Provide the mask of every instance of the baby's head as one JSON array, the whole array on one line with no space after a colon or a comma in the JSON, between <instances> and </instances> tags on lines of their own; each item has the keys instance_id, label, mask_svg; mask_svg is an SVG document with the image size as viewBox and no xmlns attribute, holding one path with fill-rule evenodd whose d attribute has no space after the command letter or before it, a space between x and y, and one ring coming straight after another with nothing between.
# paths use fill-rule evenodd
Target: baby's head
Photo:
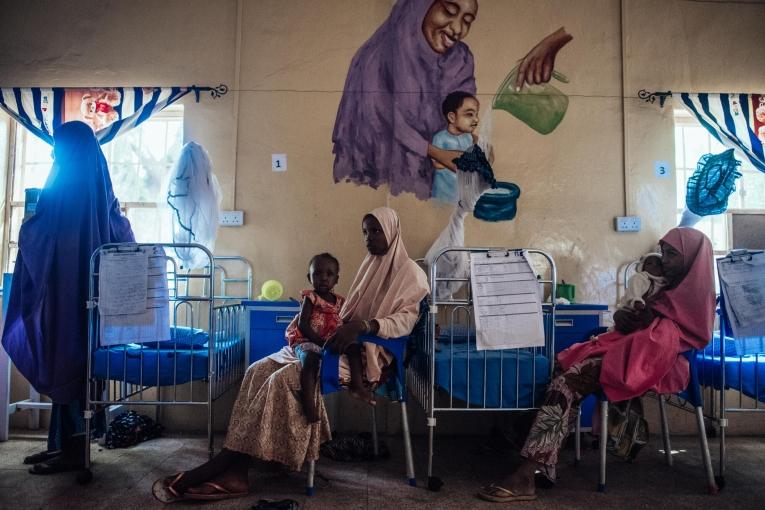
<instances>
[{"instance_id":1,"label":"baby's head","mask_svg":"<svg viewBox=\"0 0 765 510\"><path fill-rule=\"evenodd\" d=\"M317 293L321 294L330 293L337 283L339 278L339 261L332 255L326 252L313 256L309 264L309 273L306 275Z\"/></svg>"},{"instance_id":2,"label":"baby's head","mask_svg":"<svg viewBox=\"0 0 765 510\"><path fill-rule=\"evenodd\" d=\"M478 124L479 120L478 114L480 105L476 97L469 93L461 91L457 91L449 94L443 102L442 107L442 111L451 129L463 134L468 133L473 133Z\"/></svg>"},{"instance_id":3,"label":"baby's head","mask_svg":"<svg viewBox=\"0 0 765 510\"><path fill-rule=\"evenodd\" d=\"M661 259L661 254L657 253L650 253L641 257L638 269L638 271L643 271L654 276L663 276L663 269Z\"/></svg>"}]
</instances>

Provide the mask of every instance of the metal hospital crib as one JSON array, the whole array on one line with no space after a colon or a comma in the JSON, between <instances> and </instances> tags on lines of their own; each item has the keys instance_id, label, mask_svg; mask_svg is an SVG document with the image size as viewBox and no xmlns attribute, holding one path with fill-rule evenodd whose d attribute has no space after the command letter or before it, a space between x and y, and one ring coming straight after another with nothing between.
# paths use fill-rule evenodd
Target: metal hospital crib
<instances>
[{"instance_id":1,"label":"metal hospital crib","mask_svg":"<svg viewBox=\"0 0 765 510\"><path fill-rule=\"evenodd\" d=\"M215 257L202 245L170 243L145 244L122 243L105 245L95 251L90 261L89 310L88 377L85 419L86 437L90 437L96 412L122 405L135 406L155 406L157 416L163 406L187 406L206 407L209 454L213 455L213 403L231 388L237 388L244 373L246 342L245 310L237 301L251 298L252 272L250 264L242 257ZM151 256L163 259L166 272L171 337L169 341L119 345L102 345L100 335L99 296L99 262L103 254L147 250ZM170 252L177 248L202 250L210 260L203 270L181 270ZM91 478L90 441L86 441L86 467L84 482ZM235 290L242 287L245 291L238 295Z\"/></svg>"},{"instance_id":2,"label":"metal hospital crib","mask_svg":"<svg viewBox=\"0 0 765 510\"><path fill-rule=\"evenodd\" d=\"M718 484L724 486L727 457L727 439L726 430L729 425L728 414L746 415L765 412L765 330L762 337L751 337L744 339L734 338L723 333L729 330L730 320L726 311L726 295L725 288L722 284L718 301L719 330L705 349L697 353L697 360L700 382L706 389L705 401L707 409L706 415L718 427L719 441L719 463ZM737 250L720 259L716 259L718 263L735 263L751 260L751 257L765 257L765 253ZM740 354L737 349L737 342L745 342L750 348L753 341L756 349L747 349L745 354Z\"/></svg>"},{"instance_id":3,"label":"metal hospital crib","mask_svg":"<svg viewBox=\"0 0 765 510\"><path fill-rule=\"evenodd\" d=\"M479 248L447 248L437 256L429 271L431 292L428 297L429 311L425 334L413 334L408 356L407 386L426 413L426 423L428 430L428 485L436 491L441 481L433 476L434 436L437 421L436 414L451 412L478 412L519 411L535 409L544 393L552 375L554 350L556 266L551 256L545 252L533 249ZM545 339L544 347L538 347L485 351L477 351L475 347L474 318L469 276L461 278L437 273L438 260L448 253L461 253L472 257L500 252L508 252L525 251L537 276L543 298L542 302ZM438 295L438 283L464 283L464 289L447 297Z\"/></svg>"}]
</instances>

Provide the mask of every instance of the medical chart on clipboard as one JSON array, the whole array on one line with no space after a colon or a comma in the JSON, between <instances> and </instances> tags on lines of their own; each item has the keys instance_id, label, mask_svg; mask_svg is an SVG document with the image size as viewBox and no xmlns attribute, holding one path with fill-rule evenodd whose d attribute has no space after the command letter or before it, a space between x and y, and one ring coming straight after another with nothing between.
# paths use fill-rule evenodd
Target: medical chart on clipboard
<instances>
[{"instance_id":1,"label":"medical chart on clipboard","mask_svg":"<svg viewBox=\"0 0 765 510\"><path fill-rule=\"evenodd\" d=\"M136 250L124 251L102 251L100 256L98 274L99 295L98 308L100 319L100 345L104 346L170 340L169 309L169 299L166 266L167 262L164 250L160 247L142 247Z\"/></svg>"},{"instance_id":2,"label":"medical chart on clipboard","mask_svg":"<svg viewBox=\"0 0 765 510\"><path fill-rule=\"evenodd\" d=\"M490 350L544 346L544 336L541 289L536 275L532 269L524 251L473 253L470 261L472 294L476 331L476 346L478 350Z\"/></svg>"},{"instance_id":3,"label":"medical chart on clipboard","mask_svg":"<svg viewBox=\"0 0 765 510\"><path fill-rule=\"evenodd\" d=\"M765 252L750 252L738 253L734 252L729 255L716 261L725 303L726 312L734 337L743 340L745 345L747 340L756 340L759 345L762 339L757 337L765 337Z\"/></svg>"}]
</instances>

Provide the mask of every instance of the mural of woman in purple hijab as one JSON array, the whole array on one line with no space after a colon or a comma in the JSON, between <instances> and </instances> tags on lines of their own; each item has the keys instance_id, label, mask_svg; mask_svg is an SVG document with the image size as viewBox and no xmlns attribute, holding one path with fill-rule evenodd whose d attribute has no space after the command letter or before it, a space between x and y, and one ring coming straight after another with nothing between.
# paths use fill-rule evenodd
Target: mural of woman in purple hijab
<instances>
[{"instance_id":1,"label":"mural of woman in purple hijab","mask_svg":"<svg viewBox=\"0 0 765 510\"><path fill-rule=\"evenodd\" d=\"M389 17L358 51L351 62L333 133L335 182L349 181L374 187L387 183L392 195L410 191L422 200L430 198L434 171L431 159L456 172L453 161L461 152L436 148L430 141L434 134L445 127L445 120L441 111L442 102L450 92L461 91L476 95L473 55L464 41L478 13L478 0L398 0ZM516 86L544 83L551 79L556 53L572 38L561 29L541 40L521 61L518 67Z\"/></svg>"}]
</instances>

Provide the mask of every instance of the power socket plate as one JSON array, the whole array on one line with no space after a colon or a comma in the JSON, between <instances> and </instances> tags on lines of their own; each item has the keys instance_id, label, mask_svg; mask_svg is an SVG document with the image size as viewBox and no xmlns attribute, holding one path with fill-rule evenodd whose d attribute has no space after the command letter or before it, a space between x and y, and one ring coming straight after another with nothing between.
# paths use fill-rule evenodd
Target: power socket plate
<instances>
[{"instance_id":1,"label":"power socket plate","mask_svg":"<svg viewBox=\"0 0 765 510\"><path fill-rule=\"evenodd\" d=\"M615 217L615 227L616 231L621 232L639 232L641 229L641 220L639 216L626 216L622 217Z\"/></svg>"},{"instance_id":2,"label":"power socket plate","mask_svg":"<svg viewBox=\"0 0 765 510\"><path fill-rule=\"evenodd\" d=\"M243 211L220 211L219 218L219 225L224 227L243 226Z\"/></svg>"}]
</instances>

